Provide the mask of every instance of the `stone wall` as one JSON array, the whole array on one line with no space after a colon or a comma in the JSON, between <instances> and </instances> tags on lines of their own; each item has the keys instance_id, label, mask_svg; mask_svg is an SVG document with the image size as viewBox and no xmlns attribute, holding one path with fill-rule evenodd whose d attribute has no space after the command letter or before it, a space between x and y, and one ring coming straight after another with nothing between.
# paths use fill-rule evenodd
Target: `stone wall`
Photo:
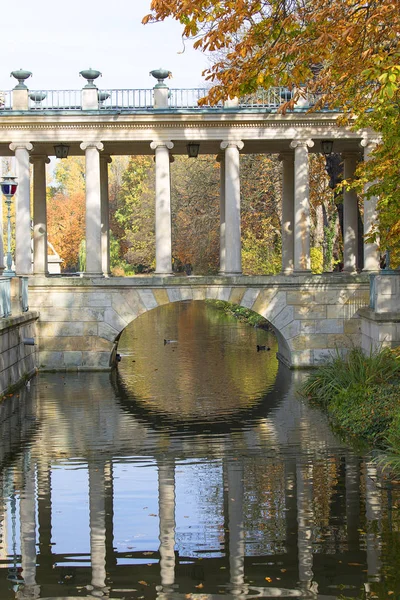
<instances>
[{"instance_id":1,"label":"stone wall","mask_svg":"<svg viewBox=\"0 0 400 600\"><path fill-rule=\"evenodd\" d=\"M400 345L400 273L394 271L382 272L378 275L371 275L371 294L370 307L360 310L362 339L361 342L364 352L368 353L379 350L385 347L393 348Z\"/></svg>"},{"instance_id":2,"label":"stone wall","mask_svg":"<svg viewBox=\"0 0 400 600\"><path fill-rule=\"evenodd\" d=\"M29 290L30 306L41 312L38 326L39 348L39 370L102 370L112 368L119 336L128 324L145 312L172 302L193 300L220 299L249 308L266 318L270 323L277 336L279 347L279 358L293 368L308 368L322 363L338 350L344 352L353 345L361 346L361 325L358 310L369 303L369 277L348 275L332 275L288 277L284 276L264 277L148 277L97 279L75 278L31 278Z\"/></svg>"},{"instance_id":3,"label":"stone wall","mask_svg":"<svg viewBox=\"0 0 400 600\"><path fill-rule=\"evenodd\" d=\"M23 338L34 338L37 342L36 335L36 324L39 317L39 313L34 311L29 311L21 315L0 319L0 395L4 394L15 386L32 376L37 371L37 346L30 346L23 343Z\"/></svg>"}]
</instances>

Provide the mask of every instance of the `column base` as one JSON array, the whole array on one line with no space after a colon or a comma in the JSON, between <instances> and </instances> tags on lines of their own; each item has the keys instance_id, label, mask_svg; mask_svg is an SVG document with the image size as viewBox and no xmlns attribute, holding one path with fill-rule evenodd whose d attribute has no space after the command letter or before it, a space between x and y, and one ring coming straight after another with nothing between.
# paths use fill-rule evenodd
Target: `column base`
<instances>
[{"instance_id":1,"label":"column base","mask_svg":"<svg viewBox=\"0 0 400 600\"><path fill-rule=\"evenodd\" d=\"M103 278L104 276L102 272L83 272L79 274L81 275L79 276L86 278Z\"/></svg>"},{"instance_id":2,"label":"column base","mask_svg":"<svg viewBox=\"0 0 400 600\"><path fill-rule=\"evenodd\" d=\"M293 269L292 274L295 275L308 275L313 274L312 270L310 269L299 270Z\"/></svg>"},{"instance_id":3,"label":"column base","mask_svg":"<svg viewBox=\"0 0 400 600\"><path fill-rule=\"evenodd\" d=\"M293 275L294 271L293 272L293 268L289 268L285 269L282 269L280 273L282 275L288 276L289 275Z\"/></svg>"},{"instance_id":4,"label":"column base","mask_svg":"<svg viewBox=\"0 0 400 600\"><path fill-rule=\"evenodd\" d=\"M228 271L222 272L220 271L218 274L222 276L240 276L242 275L242 271L234 272L226 272Z\"/></svg>"},{"instance_id":5,"label":"column base","mask_svg":"<svg viewBox=\"0 0 400 600\"><path fill-rule=\"evenodd\" d=\"M160 276L164 276L167 277L174 276L174 273L172 271L168 272L164 272L156 271L155 270L154 275Z\"/></svg>"},{"instance_id":6,"label":"column base","mask_svg":"<svg viewBox=\"0 0 400 600\"><path fill-rule=\"evenodd\" d=\"M350 275L357 275L357 273L358 273L356 269L343 269L342 272L343 273Z\"/></svg>"}]
</instances>

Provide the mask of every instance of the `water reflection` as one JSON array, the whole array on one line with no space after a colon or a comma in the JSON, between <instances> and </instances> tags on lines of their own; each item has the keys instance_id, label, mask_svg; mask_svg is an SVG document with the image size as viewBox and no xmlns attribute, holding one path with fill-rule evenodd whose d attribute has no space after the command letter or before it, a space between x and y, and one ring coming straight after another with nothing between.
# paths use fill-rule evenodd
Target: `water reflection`
<instances>
[{"instance_id":1,"label":"water reflection","mask_svg":"<svg viewBox=\"0 0 400 600\"><path fill-rule=\"evenodd\" d=\"M217 422L199 418L200 423L182 414L180 420L168 416L169 395L164 405L134 395L136 381L106 374L42 375L16 398L7 400L8 412L3 412L0 475L0 599L101 597L110 599L157 598L217 598L222 595L238 598L269 597L338 598L341 593L353 597L387 597L387 591L398 592L394 544L400 525L395 508L400 504L399 490L391 490L389 503L384 481L369 458L359 457L333 435L324 417L295 397L295 388L303 374L292 374L275 364L275 381L270 381L263 393L257 383L247 404L243 396L227 414L225 398L220 405L226 419L218 418L218 395L212 408ZM159 383L154 379L152 395L156 396Z\"/></svg>"}]
</instances>

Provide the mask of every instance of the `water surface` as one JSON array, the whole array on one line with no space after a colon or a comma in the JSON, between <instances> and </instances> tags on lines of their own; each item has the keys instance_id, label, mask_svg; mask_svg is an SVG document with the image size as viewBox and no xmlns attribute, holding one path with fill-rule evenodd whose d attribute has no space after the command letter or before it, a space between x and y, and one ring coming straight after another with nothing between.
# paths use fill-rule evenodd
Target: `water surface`
<instances>
[{"instance_id":1,"label":"water surface","mask_svg":"<svg viewBox=\"0 0 400 600\"><path fill-rule=\"evenodd\" d=\"M400 496L397 484L383 478L368 454L354 451L331 431L324 415L300 400L295 391L304 374L290 372L276 361L276 341L272 334L238 322L199 302L168 305L143 315L124 332L119 345L122 360L116 373L41 374L15 396L0 404L0 599L100 597L118 599L251 597L312 598L400 598L398 573ZM257 353L257 344L271 348Z\"/></svg>"}]
</instances>

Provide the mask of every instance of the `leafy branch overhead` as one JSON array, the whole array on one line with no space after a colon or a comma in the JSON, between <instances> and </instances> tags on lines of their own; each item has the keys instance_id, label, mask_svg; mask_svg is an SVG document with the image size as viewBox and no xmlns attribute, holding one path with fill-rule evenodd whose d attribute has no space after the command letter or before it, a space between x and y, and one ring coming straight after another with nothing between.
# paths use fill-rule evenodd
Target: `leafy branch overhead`
<instances>
[{"instance_id":1,"label":"leafy branch overhead","mask_svg":"<svg viewBox=\"0 0 400 600\"><path fill-rule=\"evenodd\" d=\"M313 111L323 107L340 110L343 116L339 123L351 122L357 129L371 129L382 134L382 143L374 154L371 166L361 166L357 175L360 182L380 180L379 187L368 190L370 194L379 191L380 195L379 211L380 225L375 235L380 234L382 248L389 247L399 253L400 178L399 169L394 166L399 164L400 56L400 0L371 0L362 2L358 0L306 0L302 2L293 0L151 0L151 14L144 17L143 22L161 21L171 16L181 23L183 38L194 39L194 47L218 57L203 75L213 84L204 102L216 103L226 98L251 94L262 88L284 86L293 91L292 98L280 107L283 112L292 108L300 96L307 92L314 94L316 101Z\"/></svg>"}]
</instances>

